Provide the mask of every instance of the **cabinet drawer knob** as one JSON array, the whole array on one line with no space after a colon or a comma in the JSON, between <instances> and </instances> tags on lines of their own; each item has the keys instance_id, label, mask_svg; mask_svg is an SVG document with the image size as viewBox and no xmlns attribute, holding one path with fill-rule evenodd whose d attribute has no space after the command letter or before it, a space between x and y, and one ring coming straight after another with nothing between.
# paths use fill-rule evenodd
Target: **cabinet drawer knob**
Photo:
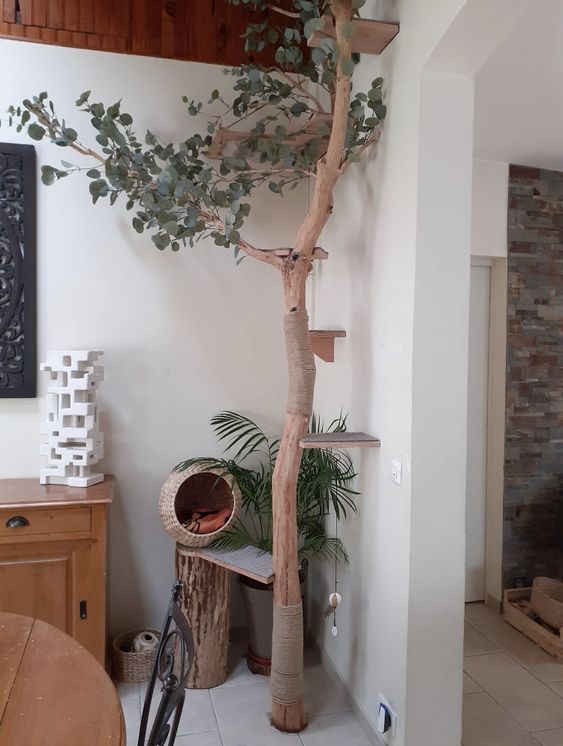
<instances>
[{"instance_id":1,"label":"cabinet drawer knob","mask_svg":"<svg viewBox=\"0 0 563 746\"><path fill-rule=\"evenodd\" d=\"M30 525L29 520L22 516L15 516L11 518L6 522L6 527L11 528L20 528L25 527Z\"/></svg>"}]
</instances>

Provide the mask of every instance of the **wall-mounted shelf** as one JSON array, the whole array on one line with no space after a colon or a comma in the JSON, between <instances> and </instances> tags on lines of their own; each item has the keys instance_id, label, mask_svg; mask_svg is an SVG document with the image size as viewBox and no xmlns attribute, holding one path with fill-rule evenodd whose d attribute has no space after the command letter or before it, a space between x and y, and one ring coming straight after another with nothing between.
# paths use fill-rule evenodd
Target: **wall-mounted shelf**
<instances>
[{"instance_id":1,"label":"wall-mounted shelf","mask_svg":"<svg viewBox=\"0 0 563 746\"><path fill-rule=\"evenodd\" d=\"M354 19L352 23L352 30L351 43L353 52L379 55L399 33L400 28L398 23L367 19ZM310 36L307 44L312 47L318 47L325 38L335 38L334 20L327 14L324 18L324 27Z\"/></svg>"},{"instance_id":2,"label":"wall-mounted shelf","mask_svg":"<svg viewBox=\"0 0 563 746\"><path fill-rule=\"evenodd\" d=\"M327 251L320 247L316 247L313 252L312 259L317 260L324 260L328 259L329 255ZM279 257L286 258L293 253L294 249L292 248L279 248L272 250L272 253Z\"/></svg>"},{"instance_id":3,"label":"wall-mounted shelf","mask_svg":"<svg viewBox=\"0 0 563 746\"><path fill-rule=\"evenodd\" d=\"M285 142L290 145L295 146L303 145L313 138L322 138L328 147L329 132L325 129L332 126L332 114L317 114L301 124L302 130L292 136L288 132L288 138ZM247 131L233 130L229 128L219 128L215 133L211 144L207 152L207 158L218 160L236 151L236 144L253 137L252 133ZM261 140L269 140L276 139L275 135L264 133L257 138Z\"/></svg>"},{"instance_id":4,"label":"wall-mounted shelf","mask_svg":"<svg viewBox=\"0 0 563 746\"><path fill-rule=\"evenodd\" d=\"M272 562L272 556L253 547L247 546L232 551L212 548L192 549L179 544L181 546L182 554L201 558L226 569L267 585L273 581L274 576Z\"/></svg>"},{"instance_id":5,"label":"wall-mounted shelf","mask_svg":"<svg viewBox=\"0 0 563 746\"><path fill-rule=\"evenodd\" d=\"M311 346L314 354L326 362L334 362L335 358L334 353L334 340L337 338L346 338L346 332L342 330L311 330L310 333Z\"/></svg>"},{"instance_id":6,"label":"wall-mounted shelf","mask_svg":"<svg viewBox=\"0 0 563 746\"><path fill-rule=\"evenodd\" d=\"M377 448L381 447L381 441L374 437L361 432L347 432L317 433L309 433L300 440L300 447L304 449L323 449L332 448L339 449L362 448Z\"/></svg>"}]
</instances>

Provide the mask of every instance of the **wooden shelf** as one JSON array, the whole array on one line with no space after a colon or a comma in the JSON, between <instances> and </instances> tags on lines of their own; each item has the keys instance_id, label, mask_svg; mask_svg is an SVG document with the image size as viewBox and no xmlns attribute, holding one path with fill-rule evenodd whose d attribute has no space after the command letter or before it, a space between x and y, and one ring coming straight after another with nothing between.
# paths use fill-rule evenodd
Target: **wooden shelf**
<instances>
[{"instance_id":1,"label":"wooden shelf","mask_svg":"<svg viewBox=\"0 0 563 746\"><path fill-rule=\"evenodd\" d=\"M274 578L272 562L272 556L253 547L245 547L231 551L222 549L205 548L201 549L192 549L182 545L178 545L184 555L199 557L226 569L249 578L266 585L270 584Z\"/></svg>"},{"instance_id":2,"label":"wooden shelf","mask_svg":"<svg viewBox=\"0 0 563 746\"><path fill-rule=\"evenodd\" d=\"M352 21L353 27L351 39L352 52L379 55L399 33L400 28L398 23L367 19L356 19ZM334 22L331 15L324 17L324 27L310 36L308 40L308 47L318 47L325 38L335 38Z\"/></svg>"},{"instance_id":3,"label":"wooden shelf","mask_svg":"<svg viewBox=\"0 0 563 746\"><path fill-rule=\"evenodd\" d=\"M381 447L381 441L374 437L361 432L348 432L336 433L311 433L304 437L300 441L300 447L304 449L323 449L330 448L339 449L362 448L377 448Z\"/></svg>"},{"instance_id":4,"label":"wooden shelf","mask_svg":"<svg viewBox=\"0 0 563 746\"><path fill-rule=\"evenodd\" d=\"M316 247L313 252L312 258L315 260L324 260L328 259L329 255L327 251L320 247ZM274 255L284 258L286 258L295 250L292 248L280 248L271 250Z\"/></svg>"},{"instance_id":5,"label":"wooden shelf","mask_svg":"<svg viewBox=\"0 0 563 746\"><path fill-rule=\"evenodd\" d=\"M346 338L346 331L340 330L311 330L310 333L311 344L314 354L326 362L332 363L335 359L334 352L334 340L337 338Z\"/></svg>"},{"instance_id":6,"label":"wooden shelf","mask_svg":"<svg viewBox=\"0 0 563 746\"><path fill-rule=\"evenodd\" d=\"M253 137L252 133L247 131L233 130L229 128L219 128L215 133L211 144L207 152L207 158L217 160L236 152L236 144ZM302 129L292 137L289 131L288 138L285 142L293 146L303 145L312 139L322 137L328 146L329 135L325 133L325 128L332 126L332 114L317 114L301 124ZM276 139L275 135L265 133L257 137L261 140L269 140Z\"/></svg>"}]
</instances>

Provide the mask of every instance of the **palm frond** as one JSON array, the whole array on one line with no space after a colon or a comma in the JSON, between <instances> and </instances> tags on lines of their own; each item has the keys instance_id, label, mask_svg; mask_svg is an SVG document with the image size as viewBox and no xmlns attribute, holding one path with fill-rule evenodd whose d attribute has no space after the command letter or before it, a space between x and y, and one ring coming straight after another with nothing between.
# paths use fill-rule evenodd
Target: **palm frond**
<instances>
[{"instance_id":1,"label":"palm frond","mask_svg":"<svg viewBox=\"0 0 563 746\"><path fill-rule=\"evenodd\" d=\"M234 461L243 461L253 455L263 453L272 461L272 447L267 436L261 428L248 417L231 411L224 411L212 417L211 424L219 441L227 441L225 448L226 452L238 449L233 457Z\"/></svg>"},{"instance_id":2,"label":"palm frond","mask_svg":"<svg viewBox=\"0 0 563 746\"><path fill-rule=\"evenodd\" d=\"M213 417L211 423L218 439L226 442L225 452L235 452L231 458L191 458L178 465L175 470L181 471L194 465L206 465L226 471L236 482L242 493L242 512L240 518L211 545L231 550L250 545L271 553L273 540L272 509L272 478L280 443L279 439L270 440L259 426L246 416L226 410ZM352 460L347 452L329 449L307 449L303 451L297 486L297 526L300 543L300 558L317 557L347 562L348 556L343 544L338 538L328 535L325 524L326 517L332 509L338 521L346 517L349 512L357 513L355 497L358 493L351 487L356 474ZM345 432L347 417L340 414L326 426L316 415L311 418L310 432ZM250 457L257 457L250 468L243 465Z\"/></svg>"}]
</instances>

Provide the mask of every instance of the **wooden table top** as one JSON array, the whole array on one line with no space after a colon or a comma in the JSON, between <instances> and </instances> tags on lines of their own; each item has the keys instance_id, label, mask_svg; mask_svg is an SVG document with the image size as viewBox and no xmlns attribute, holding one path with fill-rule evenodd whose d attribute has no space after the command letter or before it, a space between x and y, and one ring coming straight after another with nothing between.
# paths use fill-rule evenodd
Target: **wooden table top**
<instances>
[{"instance_id":1,"label":"wooden table top","mask_svg":"<svg viewBox=\"0 0 563 746\"><path fill-rule=\"evenodd\" d=\"M35 746L126 746L124 724L120 702L116 690L108 676L92 655L73 639L45 622L25 616L0 612L0 744Z\"/></svg>"},{"instance_id":2,"label":"wooden table top","mask_svg":"<svg viewBox=\"0 0 563 746\"><path fill-rule=\"evenodd\" d=\"M113 499L115 484L115 477L111 475L106 475L104 481L95 485L86 488L80 487L71 487L64 485L41 485L38 478L10 479L0 479L0 508L48 507L84 504L111 503Z\"/></svg>"}]
</instances>

